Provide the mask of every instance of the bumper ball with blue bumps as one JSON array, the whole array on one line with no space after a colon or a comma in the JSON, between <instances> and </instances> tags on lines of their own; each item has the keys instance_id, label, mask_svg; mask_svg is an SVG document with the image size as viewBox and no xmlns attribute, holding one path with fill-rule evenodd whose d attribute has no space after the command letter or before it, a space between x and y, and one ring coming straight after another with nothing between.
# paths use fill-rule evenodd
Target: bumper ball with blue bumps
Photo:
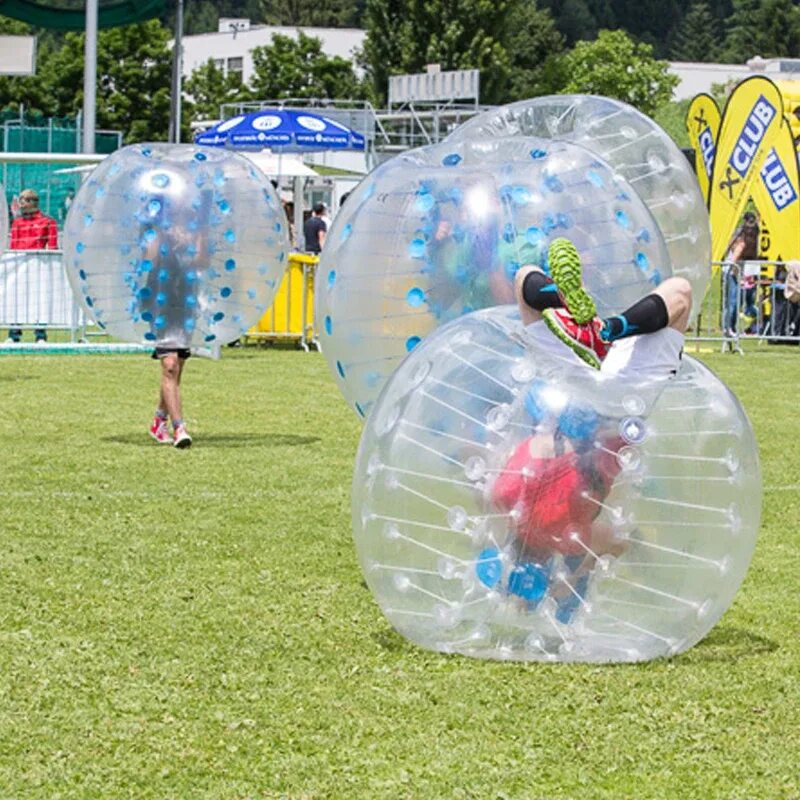
<instances>
[{"instance_id":1,"label":"bumper ball with blue bumps","mask_svg":"<svg viewBox=\"0 0 800 800\"><path fill-rule=\"evenodd\" d=\"M725 385L699 362L685 356L676 377L647 385L572 364L567 368L527 335L512 307L500 307L468 314L431 334L411 353L388 382L363 430L353 481L352 513L355 544L366 581L390 624L411 642L431 650L497 660L614 662L646 660L680 653L704 638L731 603L751 560L760 521L761 485L755 438L743 409Z\"/></svg>"},{"instance_id":2,"label":"bumper ball with blue bumps","mask_svg":"<svg viewBox=\"0 0 800 800\"><path fill-rule=\"evenodd\" d=\"M546 255L549 242L564 235L574 242L583 261L585 279L602 315L622 311L671 274L669 255L655 220L634 189L604 161L581 145L530 138L511 138L428 146L403 154L380 166L356 188L335 218L321 255L315 298L321 348L344 397L362 417L368 414L386 380L405 356L435 328L473 310L514 301L514 276L519 268L529 263L548 270Z\"/></svg>"},{"instance_id":3,"label":"bumper ball with blue bumps","mask_svg":"<svg viewBox=\"0 0 800 800\"><path fill-rule=\"evenodd\" d=\"M82 185L70 208L63 235L64 260L71 285L89 315L100 328L121 340L158 346L212 351L245 333L271 305L285 268L289 243L284 212L279 199L267 177L237 153L186 145L147 144L125 147L106 158Z\"/></svg>"},{"instance_id":4,"label":"bumper ball with blue bumps","mask_svg":"<svg viewBox=\"0 0 800 800\"><path fill-rule=\"evenodd\" d=\"M611 98L583 95L557 95L533 98L486 111L458 127L446 140L453 142L474 139L480 141L496 137L519 136L577 143L595 153L630 184L654 216L669 253L673 275L686 278L692 286L694 301L692 316L696 315L710 279L711 241L708 213L692 166L670 137L657 123L631 106Z\"/></svg>"}]
</instances>

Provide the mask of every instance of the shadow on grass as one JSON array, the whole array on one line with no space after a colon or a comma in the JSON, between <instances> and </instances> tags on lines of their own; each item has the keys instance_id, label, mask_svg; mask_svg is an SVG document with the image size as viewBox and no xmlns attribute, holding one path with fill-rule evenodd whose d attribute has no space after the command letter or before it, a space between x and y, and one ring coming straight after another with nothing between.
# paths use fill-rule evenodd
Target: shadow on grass
<instances>
[{"instance_id":1,"label":"shadow on grass","mask_svg":"<svg viewBox=\"0 0 800 800\"><path fill-rule=\"evenodd\" d=\"M723 625L714 628L708 636L688 651L677 658L676 663L689 663L739 660L746 657L758 656L776 651L779 647L777 643L770 639L748 630L730 626Z\"/></svg>"},{"instance_id":2,"label":"shadow on grass","mask_svg":"<svg viewBox=\"0 0 800 800\"><path fill-rule=\"evenodd\" d=\"M290 446L305 446L319 442L321 437L311 436L303 436L288 434L266 434L245 433L241 434L211 433L205 434L193 435L195 444L200 447L234 447L257 446L269 447ZM146 434L137 433L103 437L103 441L120 444L144 447L153 447L154 443Z\"/></svg>"},{"instance_id":3,"label":"shadow on grass","mask_svg":"<svg viewBox=\"0 0 800 800\"><path fill-rule=\"evenodd\" d=\"M372 638L380 648L388 652L397 653L416 649L415 646L403 637L393 629L388 629L372 634Z\"/></svg>"}]
</instances>

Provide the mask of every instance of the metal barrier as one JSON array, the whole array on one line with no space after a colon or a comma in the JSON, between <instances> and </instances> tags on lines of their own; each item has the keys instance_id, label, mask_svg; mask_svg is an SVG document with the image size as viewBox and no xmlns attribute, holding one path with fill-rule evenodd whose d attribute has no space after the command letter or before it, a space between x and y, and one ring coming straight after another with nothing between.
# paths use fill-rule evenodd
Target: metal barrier
<instances>
[{"instance_id":1,"label":"metal barrier","mask_svg":"<svg viewBox=\"0 0 800 800\"><path fill-rule=\"evenodd\" d=\"M800 344L800 304L789 303L784 296L786 261L761 261L725 262L712 263L712 279L702 303L694 328L687 332L687 341L715 343L721 350L742 353L742 340L753 340L762 343Z\"/></svg>"},{"instance_id":2,"label":"metal barrier","mask_svg":"<svg viewBox=\"0 0 800 800\"><path fill-rule=\"evenodd\" d=\"M62 250L38 250L34 251L7 251L0 258L0 327L22 329L67 330L70 334L70 341L74 342L85 334L85 321L81 307L75 299L64 270Z\"/></svg>"},{"instance_id":3,"label":"metal barrier","mask_svg":"<svg viewBox=\"0 0 800 800\"><path fill-rule=\"evenodd\" d=\"M719 261L712 264L712 277L694 327L686 333L688 342L709 343L723 350L742 353L742 339L766 343L800 344L800 304L790 303L784 296L786 261L753 261L740 264ZM61 250L38 251L7 251L0 258L0 328L38 329L68 331L70 342L85 341L93 324L86 320L66 277ZM314 315L314 280L319 257L301 253L290 253L286 270L272 306L245 336L245 340L295 342L306 350L318 344Z\"/></svg>"},{"instance_id":4,"label":"metal barrier","mask_svg":"<svg viewBox=\"0 0 800 800\"><path fill-rule=\"evenodd\" d=\"M317 347L317 335L314 323L314 281L316 269L319 260L318 256L294 252L289 254L287 267L272 306L246 335L245 340L251 339L271 342L288 341L297 343L307 351L313 346Z\"/></svg>"}]
</instances>

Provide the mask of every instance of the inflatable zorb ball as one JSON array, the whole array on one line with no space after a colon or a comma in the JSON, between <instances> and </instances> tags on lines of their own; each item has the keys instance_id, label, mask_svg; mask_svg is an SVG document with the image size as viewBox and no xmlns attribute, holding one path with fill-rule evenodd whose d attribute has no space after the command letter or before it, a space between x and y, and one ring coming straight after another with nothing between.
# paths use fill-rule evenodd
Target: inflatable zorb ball
<instances>
[{"instance_id":1,"label":"inflatable zorb ball","mask_svg":"<svg viewBox=\"0 0 800 800\"><path fill-rule=\"evenodd\" d=\"M384 383L408 352L435 328L474 309L514 302L514 276L520 267L530 263L547 270L546 254L551 240L566 236L574 243L582 259L585 280L601 315L621 312L671 275L669 255L653 216L631 186L597 155L576 144L531 138L511 137L423 147L397 157L378 168L357 187L336 217L323 249L316 281L316 307L321 348L343 396L362 417L368 414Z\"/></svg>"},{"instance_id":2,"label":"inflatable zorb ball","mask_svg":"<svg viewBox=\"0 0 800 800\"><path fill-rule=\"evenodd\" d=\"M654 215L669 252L672 274L686 278L693 287L692 318L697 314L710 279L711 239L708 213L692 165L665 131L654 121L631 106L610 98L582 95L556 95L533 98L486 111L458 127L445 141L482 140L509 136L536 137L577 143L597 154L627 181Z\"/></svg>"},{"instance_id":3,"label":"inflatable zorb ball","mask_svg":"<svg viewBox=\"0 0 800 800\"><path fill-rule=\"evenodd\" d=\"M106 158L81 186L69 210L63 237L64 258L71 286L87 312L101 328L121 340L157 346L215 350L246 332L271 304L282 275L289 243L282 206L268 178L243 157L231 152L181 145L147 144L125 147Z\"/></svg>"},{"instance_id":4,"label":"inflatable zorb ball","mask_svg":"<svg viewBox=\"0 0 800 800\"><path fill-rule=\"evenodd\" d=\"M355 544L366 580L387 619L398 632L423 648L491 659L607 662L644 660L683 652L704 637L731 603L750 562L759 526L761 489L755 438L745 413L731 392L703 364L685 356L677 376L662 383L639 385L577 365L566 347L563 361L527 338L509 307L472 313L436 331L414 350L389 381L363 430L353 482L352 509Z\"/></svg>"}]
</instances>

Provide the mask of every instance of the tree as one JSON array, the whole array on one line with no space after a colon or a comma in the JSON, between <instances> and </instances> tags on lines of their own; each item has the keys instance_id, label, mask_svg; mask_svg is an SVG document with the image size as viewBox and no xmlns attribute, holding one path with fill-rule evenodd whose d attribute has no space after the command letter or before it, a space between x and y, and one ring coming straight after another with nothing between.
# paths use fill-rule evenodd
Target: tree
<instances>
[{"instance_id":1,"label":"tree","mask_svg":"<svg viewBox=\"0 0 800 800\"><path fill-rule=\"evenodd\" d=\"M267 24L280 25L305 26L339 27L356 26L359 20L359 9L353 0L261 0L261 16Z\"/></svg>"},{"instance_id":2,"label":"tree","mask_svg":"<svg viewBox=\"0 0 800 800\"><path fill-rule=\"evenodd\" d=\"M670 50L670 55L673 60L695 62L714 62L718 56L720 41L719 27L706 2L702 1L691 4L688 12L677 27Z\"/></svg>"},{"instance_id":3,"label":"tree","mask_svg":"<svg viewBox=\"0 0 800 800\"><path fill-rule=\"evenodd\" d=\"M370 81L373 94L378 104L382 104L387 95L389 77L394 74L401 74L409 70L406 54L411 50L410 45L407 41L412 34L406 12L407 0L367 0L364 19L365 27L367 32L363 49L365 71Z\"/></svg>"},{"instance_id":4,"label":"tree","mask_svg":"<svg viewBox=\"0 0 800 800\"><path fill-rule=\"evenodd\" d=\"M299 31L297 41L289 36L275 35L270 46L255 47L252 52L254 67L254 74L250 85L253 96L261 99L302 98L363 98L365 88L354 72L350 61L340 57L330 57L322 52L320 40L306 35Z\"/></svg>"},{"instance_id":5,"label":"tree","mask_svg":"<svg viewBox=\"0 0 800 800\"><path fill-rule=\"evenodd\" d=\"M171 55L168 45L170 34L156 19L144 23L103 30L98 35L97 88L97 127L122 130L126 142L165 139L168 132L170 103ZM41 79L54 100L57 114L73 115L81 108L83 101L84 34L68 33L61 48L43 66Z\"/></svg>"},{"instance_id":6,"label":"tree","mask_svg":"<svg viewBox=\"0 0 800 800\"><path fill-rule=\"evenodd\" d=\"M512 20L523 18L525 12L517 11L523 3L531 6L531 19L541 19L535 15L536 6L528 0L388 0L367 0L365 15L366 39L364 49L368 72L377 98L385 98L389 75L422 72L427 64L438 63L443 70L480 69L481 101L491 103L503 102L509 97L509 81L512 75L515 61L508 45ZM522 69L529 69L532 61L526 60L526 54L519 52L517 62Z\"/></svg>"},{"instance_id":7,"label":"tree","mask_svg":"<svg viewBox=\"0 0 800 800\"><path fill-rule=\"evenodd\" d=\"M727 63L743 63L756 55L768 58L787 56L796 56L800 50L800 9L790 0L734 0L734 9L729 21L722 52L722 56Z\"/></svg>"},{"instance_id":8,"label":"tree","mask_svg":"<svg viewBox=\"0 0 800 800\"><path fill-rule=\"evenodd\" d=\"M218 27L219 13L218 9L214 3L209 0L201 0L192 6L191 13L184 16L184 35L191 35L216 31ZM174 31L174 21L170 20L166 23L170 29Z\"/></svg>"},{"instance_id":9,"label":"tree","mask_svg":"<svg viewBox=\"0 0 800 800\"><path fill-rule=\"evenodd\" d=\"M661 105L669 100L679 79L669 74L667 62L654 59L651 45L635 42L622 31L611 31L603 30L595 42L578 42L572 50L557 58L555 65L562 92L592 94L612 97L631 104L651 117Z\"/></svg>"},{"instance_id":10,"label":"tree","mask_svg":"<svg viewBox=\"0 0 800 800\"><path fill-rule=\"evenodd\" d=\"M519 2L509 13L509 31L504 42L511 59L511 72L508 93L503 101L512 101L548 93L550 88L544 79L543 66L551 56L563 52L565 45L564 37L556 28L554 21L548 10L538 10L534 2Z\"/></svg>"},{"instance_id":11,"label":"tree","mask_svg":"<svg viewBox=\"0 0 800 800\"><path fill-rule=\"evenodd\" d=\"M216 66L213 59L209 59L206 63L196 68L185 82L183 87L188 97L185 107L187 116L194 120L217 118L220 112L220 106L225 103L243 102L250 99L249 91L243 86L239 74L225 74L223 70Z\"/></svg>"}]
</instances>

